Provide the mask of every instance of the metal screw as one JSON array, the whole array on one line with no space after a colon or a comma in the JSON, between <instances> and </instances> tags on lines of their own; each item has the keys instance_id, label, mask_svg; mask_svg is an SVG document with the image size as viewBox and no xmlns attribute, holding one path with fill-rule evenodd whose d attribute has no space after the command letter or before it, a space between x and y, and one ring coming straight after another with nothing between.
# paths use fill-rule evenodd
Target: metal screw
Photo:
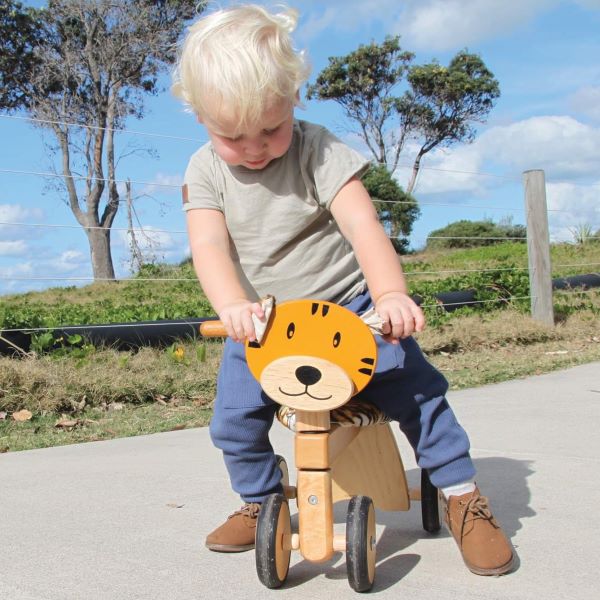
<instances>
[{"instance_id":1,"label":"metal screw","mask_svg":"<svg viewBox=\"0 0 600 600\"><path fill-rule=\"evenodd\" d=\"M311 505L315 505L318 504L318 497L314 495L310 495L312 496L309 496L308 501Z\"/></svg>"}]
</instances>

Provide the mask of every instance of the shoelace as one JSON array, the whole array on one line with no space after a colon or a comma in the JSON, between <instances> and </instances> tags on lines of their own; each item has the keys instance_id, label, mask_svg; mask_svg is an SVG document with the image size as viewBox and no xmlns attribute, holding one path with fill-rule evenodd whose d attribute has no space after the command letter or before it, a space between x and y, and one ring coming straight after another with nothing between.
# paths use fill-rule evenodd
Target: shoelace
<instances>
[{"instance_id":1,"label":"shoelace","mask_svg":"<svg viewBox=\"0 0 600 600\"><path fill-rule=\"evenodd\" d=\"M229 516L229 519L239 514L244 514L252 518L256 518L260 511L261 505L258 503L250 503L246 504Z\"/></svg>"},{"instance_id":2,"label":"shoelace","mask_svg":"<svg viewBox=\"0 0 600 600\"><path fill-rule=\"evenodd\" d=\"M461 538L462 536L466 525L478 519L483 519L489 521L495 528L499 528L490 510L487 497L478 495L479 496L472 497L468 502L465 511L461 531Z\"/></svg>"}]
</instances>

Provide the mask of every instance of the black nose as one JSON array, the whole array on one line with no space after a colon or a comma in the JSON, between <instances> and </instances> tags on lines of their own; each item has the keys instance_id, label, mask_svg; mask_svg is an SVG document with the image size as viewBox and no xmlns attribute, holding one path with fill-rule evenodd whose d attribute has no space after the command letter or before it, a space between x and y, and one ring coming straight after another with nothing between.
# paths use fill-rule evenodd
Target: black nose
<instances>
[{"instance_id":1,"label":"black nose","mask_svg":"<svg viewBox=\"0 0 600 600\"><path fill-rule=\"evenodd\" d=\"M319 381L321 378L321 372L317 368L310 366L301 366L296 369L295 374L298 380L303 384L307 386L312 385Z\"/></svg>"}]
</instances>

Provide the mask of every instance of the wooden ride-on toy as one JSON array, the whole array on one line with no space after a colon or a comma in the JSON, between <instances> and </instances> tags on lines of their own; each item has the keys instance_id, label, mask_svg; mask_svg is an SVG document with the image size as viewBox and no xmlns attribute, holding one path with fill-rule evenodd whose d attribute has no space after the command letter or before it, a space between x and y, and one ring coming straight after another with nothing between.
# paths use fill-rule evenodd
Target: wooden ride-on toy
<instances>
[{"instance_id":1,"label":"wooden ride-on toy","mask_svg":"<svg viewBox=\"0 0 600 600\"><path fill-rule=\"evenodd\" d=\"M277 419L295 432L295 465L297 469L297 486L289 486L287 466L283 458L277 457L283 476L284 494L271 494L263 503L258 518L256 538L256 566L259 579L268 588L279 588L286 580L292 550L299 550L305 560L316 562L328 561L336 552L345 552L349 584L356 591L363 592L371 589L375 576L376 538L375 507L386 511L409 510L411 500L421 500L423 528L430 533L440 530L437 494L425 471L421 471L421 488L409 490L400 454L387 418L372 404L352 399L372 380L377 360L377 348L373 334L367 324L353 312L330 302L308 300L293 300L274 306L261 342L246 342L246 356L249 367L267 395L280 404ZM334 534L333 504L348 499L345 534ZM200 327L202 335L226 335L221 323L206 321ZM296 498L298 511L298 532L292 531L288 500Z\"/></svg>"}]
</instances>

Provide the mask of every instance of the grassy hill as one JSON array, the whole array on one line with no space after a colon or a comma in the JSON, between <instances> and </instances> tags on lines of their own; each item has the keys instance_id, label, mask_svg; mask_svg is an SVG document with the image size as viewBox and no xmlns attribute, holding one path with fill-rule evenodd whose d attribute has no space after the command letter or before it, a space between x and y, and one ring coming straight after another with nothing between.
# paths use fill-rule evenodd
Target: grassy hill
<instances>
[{"instance_id":1,"label":"grassy hill","mask_svg":"<svg viewBox=\"0 0 600 600\"><path fill-rule=\"evenodd\" d=\"M96 283L82 287L51 288L45 291L0 297L0 329L58 327L66 325L125 322L207 316L213 313L197 282L190 263L177 266L149 265L129 280L110 283ZM433 295L438 292L453 291L474 288L480 290L480 299L528 296L528 284L526 245L522 243L504 243L493 246L460 250L446 250L406 256L402 259L412 293L423 296L425 304L436 304ZM556 278L600 270L600 243L577 246L570 244L552 246L553 273ZM526 312L528 305L526 300L518 305Z\"/></svg>"},{"instance_id":2,"label":"grassy hill","mask_svg":"<svg viewBox=\"0 0 600 600\"><path fill-rule=\"evenodd\" d=\"M36 345L38 351L19 358L0 357L0 452L205 425L210 417L221 347L221 342L181 342L165 348L146 348L128 352L65 341L60 349L43 353L43 344ZM481 385L600 359L600 290L560 292L554 294L557 325L550 329L531 320L528 315L529 300L510 301L510 296L528 296L526 246L521 243L504 243L496 246L410 255L402 259L412 293L422 295L429 326L419 337L419 343L433 363L445 374L454 388ZM94 284L80 288L54 288L42 292L0 297L0 330L24 327L48 328L70 325L211 316L212 310L201 291L189 264L178 266L148 266L130 280L113 283ZM552 247L553 276L559 277L600 271L600 244L575 245L563 244ZM435 292L476 288L482 304L447 314L434 300Z\"/></svg>"}]
</instances>

